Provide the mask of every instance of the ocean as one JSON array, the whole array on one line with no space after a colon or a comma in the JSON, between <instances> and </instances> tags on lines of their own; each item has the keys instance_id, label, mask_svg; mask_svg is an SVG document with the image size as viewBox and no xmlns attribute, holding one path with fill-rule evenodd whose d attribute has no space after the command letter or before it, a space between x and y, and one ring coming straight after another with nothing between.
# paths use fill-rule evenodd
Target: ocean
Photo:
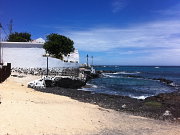
<instances>
[{"instance_id":1,"label":"ocean","mask_svg":"<svg viewBox=\"0 0 180 135\"><path fill-rule=\"evenodd\" d=\"M144 99L148 97L156 95L160 93L168 93L176 91L180 89L180 67L178 66L157 66L159 67L153 66L96 66L95 69L98 70L105 71L100 78L93 79L88 82L88 84L92 86L91 87L85 88L83 88L83 90L90 91L93 93L103 93L107 94L114 95L128 96L133 98ZM162 81L159 80L161 79L171 81L168 84Z\"/></svg>"}]
</instances>

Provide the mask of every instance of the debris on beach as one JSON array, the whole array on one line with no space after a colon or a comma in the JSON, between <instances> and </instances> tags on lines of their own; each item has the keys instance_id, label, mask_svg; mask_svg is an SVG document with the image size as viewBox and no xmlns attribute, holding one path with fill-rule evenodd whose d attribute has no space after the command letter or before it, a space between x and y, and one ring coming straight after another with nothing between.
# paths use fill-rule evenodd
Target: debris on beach
<instances>
[{"instance_id":1,"label":"debris on beach","mask_svg":"<svg viewBox=\"0 0 180 135\"><path fill-rule=\"evenodd\" d=\"M124 109L127 107L126 104L123 104L122 107Z\"/></svg>"},{"instance_id":2,"label":"debris on beach","mask_svg":"<svg viewBox=\"0 0 180 135\"><path fill-rule=\"evenodd\" d=\"M45 84L43 79L39 79L39 80L32 81L28 83L28 88L45 88Z\"/></svg>"},{"instance_id":3,"label":"debris on beach","mask_svg":"<svg viewBox=\"0 0 180 135\"><path fill-rule=\"evenodd\" d=\"M171 116L172 115L170 111L168 110L166 110L163 115L164 116Z\"/></svg>"}]
</instances>

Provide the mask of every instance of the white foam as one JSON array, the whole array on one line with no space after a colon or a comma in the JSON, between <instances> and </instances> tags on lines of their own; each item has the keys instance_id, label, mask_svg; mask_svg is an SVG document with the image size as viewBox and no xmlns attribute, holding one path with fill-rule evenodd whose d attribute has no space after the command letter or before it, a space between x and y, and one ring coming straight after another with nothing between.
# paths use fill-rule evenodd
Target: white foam
<instances>
[{"instance_id":1,"label":"white foam","mask_svg":"<svg viewBox=\"0 0 180 135\"><path fill-rule=\"evenodd\" d=\"M87 83L87 85L89 85L93 88L98 88L98 86L96 85Z\"/></svg>"},{"instance_id":2,"label":"white foam","mask_svg":"<svg viewBox=\"0 0 180 135\"><path fill-rule=\"evenodd\" d=\"M141 72L127 72L123 71L121 72L111 73L114 74L139 74Z\"/></svg>"},{"instance_id":3,"label":"white foam","mask_svg":"<svg viewBox=\"0 0 180 135\"><path fill-rule=\"evenodd\" d=\"M143 100L148 97L150 96L130 96L130 97L138 99L143 99Z\"/></svg>"},{"instance_id":4,"label":"white foam","mask_svg":"<svg viewBox=\"0 0 180 135\"><path fill-rule=\"evenodd\" d=\"M110 75L110 73L103 73L102 75L105 77L114 78L118 78L115 76Z\"/></svg>"}]
</instances>

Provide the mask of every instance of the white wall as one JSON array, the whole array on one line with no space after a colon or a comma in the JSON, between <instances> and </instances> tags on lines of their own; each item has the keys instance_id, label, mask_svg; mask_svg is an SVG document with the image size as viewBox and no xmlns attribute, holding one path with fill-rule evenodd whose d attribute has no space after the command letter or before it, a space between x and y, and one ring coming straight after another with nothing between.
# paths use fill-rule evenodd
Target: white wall
<instances>
[{"instance_id":1,"label":"white wall","mask_svg":"<svg viewBox=\"0 0 180 135\"><path fill-rule=\"evenodd\" d=\"M17 44L14 48L12 44L10 48L9 49L8 45L4 45L5 47L3 49L3 62L8 62L12 64L12 67L46 67L46 61L47 61L46 57L43 57L43 53L44 55L45 53L44 49L39 47L39 48L30 47L26 48L20 47L17 48ZM79 66L79 64L77 63L66 63L60 60L54 58L50 58L49 56L49 67L64 67L71 66L69 67L75 66Z\"/></svg>"}]
</instances>

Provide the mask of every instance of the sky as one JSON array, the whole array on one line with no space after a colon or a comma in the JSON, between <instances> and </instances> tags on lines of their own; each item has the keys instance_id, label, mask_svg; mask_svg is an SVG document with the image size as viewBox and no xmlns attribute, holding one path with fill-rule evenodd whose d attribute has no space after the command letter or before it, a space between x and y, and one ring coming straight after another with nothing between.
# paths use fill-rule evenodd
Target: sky
<instances>
[{"instance_id":1,"label":"sky","mask_svg":"<svg viewBox=\"0 0 180 135\"><path fill-rule=\"evenodd\" d=\"M79 50L81 63L85 63L87 54L94 57L94 64L99 65L166 65L171 66L180 65L180 0L0 0L0 21L8 34L8 29L7 27L10 19L13 19L13 31L22 32L28 32L32 34L32 38L35 39L41 37L45 39L48 34L52 33L56 33L67 36L74 41L74 46Z\"/></svg>"}]
</instances>

